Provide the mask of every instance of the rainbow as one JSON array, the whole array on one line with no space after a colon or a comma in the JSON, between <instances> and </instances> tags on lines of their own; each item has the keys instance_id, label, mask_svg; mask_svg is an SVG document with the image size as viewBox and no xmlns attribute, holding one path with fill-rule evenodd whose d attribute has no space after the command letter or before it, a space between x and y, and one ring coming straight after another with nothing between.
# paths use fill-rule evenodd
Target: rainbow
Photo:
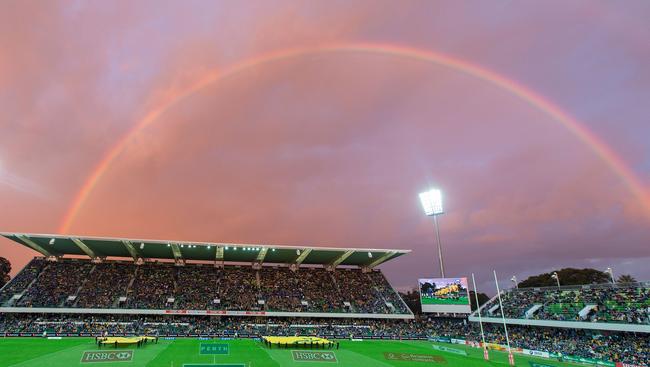
<instances>
[{"instance_id":1,"label":"rainbow","mask_svg":"<svg viewBox=\"0 0 650 367\"><path fill-rule=\"evenodd\" d=\"M267 53L235 64L226 69L207 72L186 88L168 91L165 97L135 124L105 155L87 178L68 209L60 226L59 233L67 233L78 213L97 184L128 143L141 131L153 123L171 107L211 84L236 75L241 72L265 64L309 55L329 53L360 53L386 55L408 58L446 67L489 83L519 98L548 116L570 132L594 152L625 184L630 191L640 202L646 214L650 219L650 198L641 181L617 154L605 143L582 124L561 109L533 91L503 76L485 68L445 54L431 51L386 44L352 43L354 44L338 44L309 48L288 49Z\"/></svg>"}]
</instances>

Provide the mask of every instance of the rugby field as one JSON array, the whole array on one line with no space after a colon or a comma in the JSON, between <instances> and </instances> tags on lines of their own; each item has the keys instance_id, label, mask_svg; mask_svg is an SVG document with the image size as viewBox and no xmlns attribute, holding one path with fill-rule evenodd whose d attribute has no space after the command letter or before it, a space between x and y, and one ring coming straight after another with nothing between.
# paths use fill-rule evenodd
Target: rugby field
<instances>
[{"instance_id":1,"label":"rugby field","mask_svg":"<svg viewBox=\"0 0 650 367\"><path fill-rule=\"evenodd\" d=\"M191 367L221 364L234 367L283 366L317 367L324 366L350 367L367 366L423 366L460 367L507 366L507 356L504 352L490 351L491 362L484 361L481 350L462 345L434 343L423 341L340 341L340 350L270 349L259 341L246 339L230 340L199 340L195 338L180 338L173 340L160 339L159 344L147 344L140 348L133 347L102 347L100 354L92 338L69 338L56 340L37 338L0 338L0 367L13 366L29 367L108 366L126 367L130 366ZM551 360L515 355L516 365L525 367L566 366L574 365Z\"/></svg>"}]
</instances>

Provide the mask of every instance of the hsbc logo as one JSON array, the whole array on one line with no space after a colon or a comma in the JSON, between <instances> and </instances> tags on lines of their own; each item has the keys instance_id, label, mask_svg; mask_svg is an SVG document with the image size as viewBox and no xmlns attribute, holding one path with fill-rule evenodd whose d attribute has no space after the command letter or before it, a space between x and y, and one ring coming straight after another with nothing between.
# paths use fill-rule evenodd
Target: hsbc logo
<instances>
[{"instance_id":1,"label":"hsbc logo","mask_svg":"<svg viewBox=\"0 0 650 367\"><path fill-rule=\"evenodd\" d=\"M125 351L85 351L82 356L81 363L109 362L122 362L131 361L133 358L133 354L134 354L132 350L127 350Z\"/></svg>"},{"instance_id":2,"label":"hsbc logo","mask_svg":"<svg viewBox=\"0 0 650 367\"><path fill-rule=\"evenodd\" d=\"M336 363L337 361L336 357L334 352L328 351L292 351L293 360L301 362L332 362Z\"/></svg>"}]
</instances>

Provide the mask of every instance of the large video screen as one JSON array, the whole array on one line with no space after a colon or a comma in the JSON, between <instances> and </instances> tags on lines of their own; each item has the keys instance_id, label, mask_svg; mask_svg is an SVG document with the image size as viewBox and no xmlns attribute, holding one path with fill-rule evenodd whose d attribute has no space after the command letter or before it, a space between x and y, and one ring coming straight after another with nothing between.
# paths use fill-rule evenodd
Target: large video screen
<instances>
[{"instance_id":1,"label":"large video screen","mask_svg":"<svg viewBox=\"0 0 650 367\"><path fill-rule=\"evenodd\" d=\"M471 312L467 277L466 278L439 278L419 279L420 298L421 302L422 312L429 313L469 313Z\"/></svg>"}]
</instances>

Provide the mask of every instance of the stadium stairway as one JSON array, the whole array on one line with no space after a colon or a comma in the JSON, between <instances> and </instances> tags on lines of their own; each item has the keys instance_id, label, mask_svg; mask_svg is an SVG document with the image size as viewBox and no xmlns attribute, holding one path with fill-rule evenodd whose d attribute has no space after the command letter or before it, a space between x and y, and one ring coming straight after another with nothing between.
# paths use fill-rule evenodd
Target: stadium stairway
<instances>
[{"instance_id":1,"label":"stadium stairway","mask_svg":"<svg viewBox=\"0 0 650 367\"><path fill-rule=\"evenodd\" d=\"M591 312L597 308L597 306L593 304L588 304L578 312L578 314L581 320L586 320Z\"/></svg>"},{"instance_id":2,"label":"stadium stairway","mask_svg":"<svg viewBox=\"0 0 650 367\"><path fill-rule=\"evenodd\" d=\"M48 270L51 265L49 263L42 267L38 274L34 279L27 287L23 289L22 294L20 299L15 300L14 305L19 302L27 301L23 298L24 295L28 293L32 286L37 283L42 275L43 274Z\"/></svg>"},{"instance_id":3,"label":"stadium stairway","mask_svg":"<svg viewBox=\"0 0 650 367\"><path fill-rule=\"evenodd\" d=\"M83 288L88 282L93 273L96 269L96 265L97 264L93 265L86 278L85 278L72 296L74 296L74 300L72 304L67 307L77 307L77 306L79 299L78 295ZM62 306L64 306L67 301L62 302Z\"/></svg>"},{"instance_id":4,"label":"stadium stairway","mask_svg":"<svg viewBox=\"0 0 650 367\"><path fill-rule=\"evenodd\" d=\"M23 289L18 292L13 292L2 304L3 307L9 307L14 305L26 292L37 280L45 267L41 268L38 273L36 277ZM19 273L0 289L0 291L10 287L12 281L19 277L24 270L25 272L28 267L29 266L25 266ZM17 295L21 296L17 298L13 298Z\"/></svg>"},{"instance_id":5,"label":"stadium stairway","mask_svg":"<svg viewBox=\"0 0 650 367\"><path fill-rule=\"evenodd\" d=\"M529 309L525 312L525 318L528 319L532 318L532 317L537 311L543 307L543 305L541 304L535 304Z\"/></svg>"}]
</instances>

